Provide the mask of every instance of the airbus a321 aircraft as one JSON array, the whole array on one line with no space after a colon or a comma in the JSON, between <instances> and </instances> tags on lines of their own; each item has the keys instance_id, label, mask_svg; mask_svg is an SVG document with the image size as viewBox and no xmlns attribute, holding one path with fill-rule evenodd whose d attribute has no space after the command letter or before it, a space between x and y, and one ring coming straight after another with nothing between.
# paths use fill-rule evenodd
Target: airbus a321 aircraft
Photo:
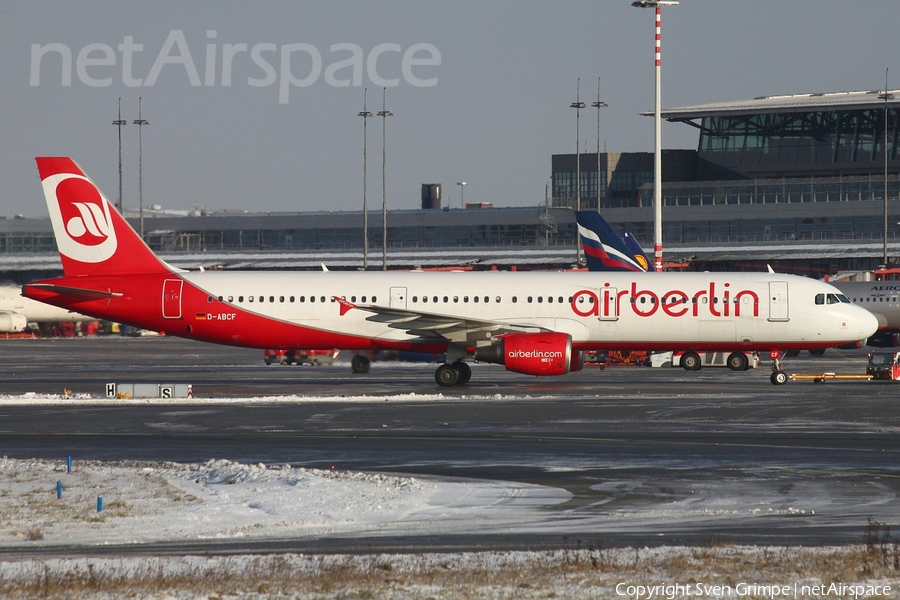
<instances>
[{"instance_id":1,"label":"airbus a321 aircraft","mask_svg":"<svg viewBox=\"0 0 900 600\"><path fill-rule=\"evenodd\" d=\"M154 254L71 158L37 158L37 164L64 270L64 277L29 283L22 288L25 296L89 315L196 340L254 348L379 350L388 349L447 354L447 362L436 369L435 380L444 387L467 382L472 374L466 359L503 364L510 371L532 375L559 375L581 368L583 350L735 350L781 351L795 348L828 347L863 340L876 331L877 321L868 311L848 303L826 301L840 293L827 283L787 275L724 273L412 272L291 272L185 271L168 266ZM788 379L776 359L771 381L780 385Z\"/></svg>"}]
</instances>

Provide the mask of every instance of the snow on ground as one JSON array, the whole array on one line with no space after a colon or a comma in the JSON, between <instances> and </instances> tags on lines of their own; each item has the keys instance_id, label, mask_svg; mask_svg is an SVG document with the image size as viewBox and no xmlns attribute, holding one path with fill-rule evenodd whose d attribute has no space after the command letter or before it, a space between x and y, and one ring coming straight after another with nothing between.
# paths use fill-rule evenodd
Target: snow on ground
<instances>
[{"instance_id":1,"label":"snow on ground","mask_svg":"<svg viewBox=\"0 0 900 600\"><path fill-rule=\"evenodd\" d=\"M165 598L349 598L516 598L785 597L736 587L742 583L765 585L864 585L863 591L837 588L790 597L900 597L900 546L886 529L881 540L871 545L813 549L733 547L630 549L571 547L555 552L534 552L345 556L276 556L116 558L37 558L0 561L0 597L95 598L140 597ZM566 490L522 483L458 480L296 468L285 465L245 464L213 459L198 464L76 461L68 473L65 460L10 459L0 458L0 549L206 540L396 535L520 531L552 531L573 516L546 510L572 498ZM820 506L775 505L776 493L744 483L732 491L697 490L685 501L617 513L614 526L716 520L724 515L747 514L765 505L767 512L810 514ZM0 397L0 403L52 404L97 402L89 396L71 398L30 394ZM298 402L328 399L285 396L235 400L242 402ZM598 515L584 523L591 531L601 531L609 516ZM718 592L696 588L652 588L700 583L723 586ZM611 494L629 482L609 481ZM152 400L132 399L109 402L140 403ZM103 510L98 512L97 497L103 498ZM195 403L228 401L195 399ZM355 401L386 401L381 397Z\"/></svg>"},{"instance_id":2,"label":"snow on ground","mask_svg":"<svg viewBox=\"0 0 900 600\"><path fill-rule=\"evenodd\" d=\"M7 598L311 598L635 598L900 598L900 557L896 540L878 537L868 546L819 548L775 547L634 548L610 549L573 543L558 551L457 553L402 555L121 557L36 558L0 561L0 597ZM244 464L214 459L201 464L75 461L69 473L65 461L27 460L0 458L0 549L65 545L139 544L159 540L261 539L332 535L453 532L546 527L540 508L569 500L569 492L538 486L500 482L451 481L379 474L298 469L283 465ZM97 512L96 496L103 496L103 512ZM57 498L57 480L62 484L62 498Z\"/></svg>"},{"instance_id":3,"label":"snow on ground","mask_svg":"<svg viewBox=\"0 0 900 600\"><path fill-rule=\"evenodd\" d=\"M230 398L136 398L109 398L92 394L76 393L70 395L56 394L41 394L31 392L20 395L8 395L0 394L0 406L27 405L65 405L94 404L102 399L104 406L136 405L143 404L166 405L201 404L257 404L319 402L366 403L392 401L399 401L481 400L528 399L529 396L514 395L504 396L500 394L486 395L461 395L445 396L441 393L429 394L414 393L371 396L364 395L310 396L288 395Z\"/></svg>"},{"instance_id":4,"label":"snow on ground","mask_svg":"<svg viewBox=\"0 0 900 600\"><path fill-rule=\"evenodd\" d=\"M4 457L0 462L0 548L29 541L35 544L67 544L140 543L149 541L312 536L354 533L378 534L473 531L507 527L539 517L536 508L568 501L570 494L563 490L520 483L473 481L449 481L366 473L294 469L287 465L241 464L223 460L210 460L203 464L153 463L107 463L75 461L72 473L67 473L66 461L16 460ZM97 497L102 497L103 511L97 512ZM62 485L62 498L57 498L57 481Z\"/></svg>"}]
</instances>

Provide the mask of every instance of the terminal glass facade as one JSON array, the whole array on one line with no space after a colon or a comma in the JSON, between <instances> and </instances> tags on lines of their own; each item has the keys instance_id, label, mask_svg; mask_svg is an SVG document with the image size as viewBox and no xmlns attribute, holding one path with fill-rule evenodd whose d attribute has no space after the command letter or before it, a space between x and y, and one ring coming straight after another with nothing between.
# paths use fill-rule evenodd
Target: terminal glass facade
<instances>
[{"instance_id":1,"label":"terminal glass facade","mask_svg":"<svg viewBox=\"0 0 900 600\"><path fill-rule=\"evenodd\" d=\"M706 180L782 176L787 177L832 174L868 173L882 168L887 147L889 167L898 168L898 109L871 109L859 110L777 113L771 114L742 114L702 117L698 150L699 159L696 180ZM888 127L885 144L885 117Z\"/></svg>"}]
</instances>

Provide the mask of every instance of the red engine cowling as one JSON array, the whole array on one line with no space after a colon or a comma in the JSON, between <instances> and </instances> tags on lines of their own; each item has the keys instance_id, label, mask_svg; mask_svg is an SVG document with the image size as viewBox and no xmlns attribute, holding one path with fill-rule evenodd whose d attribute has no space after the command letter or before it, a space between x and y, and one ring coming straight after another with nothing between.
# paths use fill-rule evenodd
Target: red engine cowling
<instances>
[{"instance_id":1,"label":"red engine cowling","mask_svg":"<svg viewBox=\"0 0 900 600\"><path fill-rule=\"evenodd\" d=\"M512 334L502 337L495 346L478 350L475 354L476 360L503 364L509 371L538 376L560 375L581 369L583 365L583 352L573 350L571 336L565 333L549 332L547 333Z\"/></svg>"}]
</instances>

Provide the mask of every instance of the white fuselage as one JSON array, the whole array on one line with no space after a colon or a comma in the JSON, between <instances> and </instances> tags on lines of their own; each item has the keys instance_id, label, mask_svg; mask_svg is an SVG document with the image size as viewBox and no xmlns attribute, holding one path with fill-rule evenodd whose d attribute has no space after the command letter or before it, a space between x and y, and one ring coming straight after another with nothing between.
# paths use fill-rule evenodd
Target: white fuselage
<instances>
[{"instance_id":1,"label":"white fuselage","mask_svg":"<svg viewBox=\"0 0 900 600\"><path fill-rule=\"evenodd\" d=\"M900 330L900 281L870 281L868 282L838 282L833 284L854 303L868 310L878 319L879 329Z\"/></svg>"},{"instance_id":2,"label":"white fuselage","mask_svg":"<svg viewBox=\"0 0 900 600\"><path fill-rule=\"evenodd\" d=\"M14 286L0 286L0 314L7 318L0 318L0 332L12 332L24 330L23 323L83 321L93 319L84 315L62 308L41 302L22 296L20 287Z\"/></svg>"},{"instance_id":3,"label":"white fuselage","mask_svg":"<svg viewBox=\"0 0 900 600\"><path fill-rule=\"evenodd\" d=\"M394 272L381 273L331 272L287 273L192 272L179 274L187 282L208 293L211 298L202 317L203 325L236 323L244 312L314 330L377 340L410 341L417 338L402 327L388 325L363 310L350 310L342 315L335 296L360 306L373 305L435 315L498 322L568 333L577 347L661 349L744 348L771 349L849 343L864 339L874 331L875 321L868 312L852 304L816 302L816 295L839 293L829 284L796 276L772 274L661 273L645 274L628 273Z\"/></svg>"}]
</instances>

